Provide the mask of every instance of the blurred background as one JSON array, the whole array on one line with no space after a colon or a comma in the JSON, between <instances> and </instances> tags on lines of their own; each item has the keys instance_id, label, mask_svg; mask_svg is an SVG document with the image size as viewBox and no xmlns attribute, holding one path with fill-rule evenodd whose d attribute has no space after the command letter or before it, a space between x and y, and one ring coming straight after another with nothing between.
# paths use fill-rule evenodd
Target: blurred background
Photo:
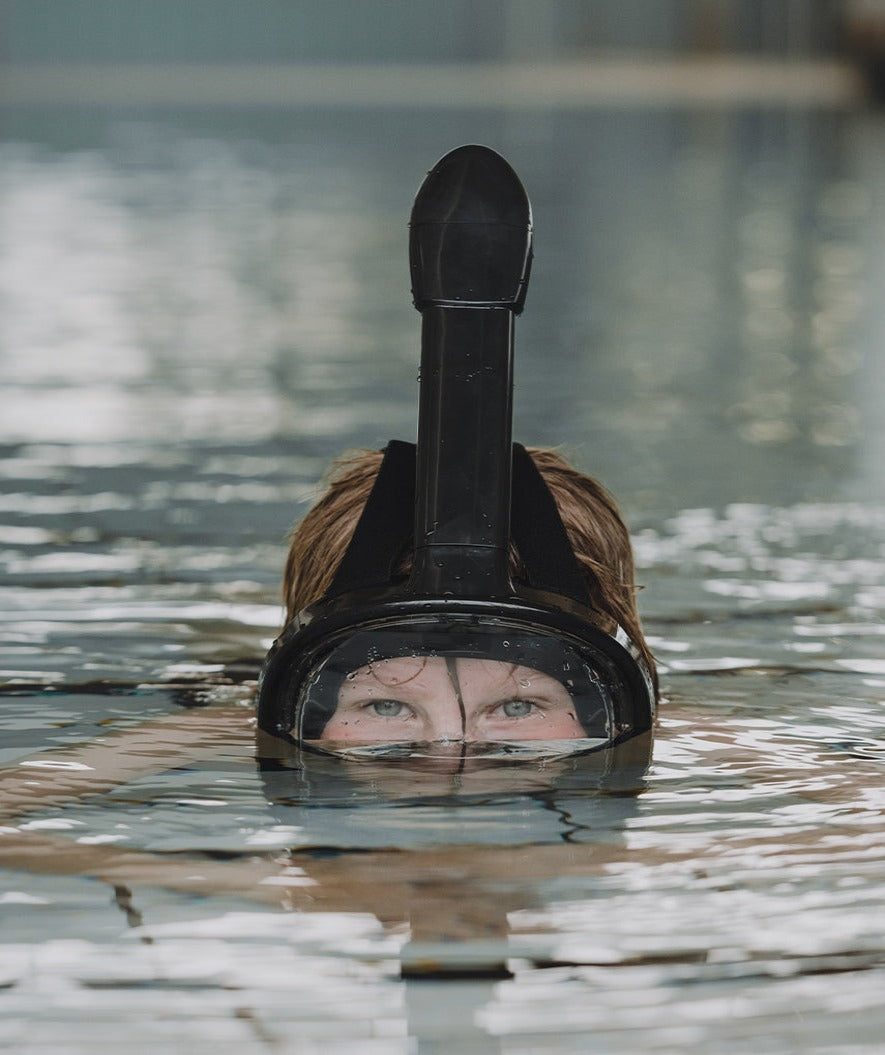
<instances>
[{"instance_id":1,"label":"blurred background","mask_svg":"<svg viewBox=\"0 0 885 1055\"><path fill-rule=\"evenodd\" d=\"M885 325L885 129L882 112L885 3L871 0L347 0L152 0L6 0L0 12L0 428L7 611L95 607L103 589L142 590L138 619L180 617L185 640L202 636L174 604L215 597L235 625L272 625L286 531L307 505L329 460L345 449L415 436L419 319L409 303L406 219L422 175L452 146L476 140L501 151L519 172L534 204L537 257L526 310L517 327L516 436L525 443L555 444L617 493L637 534L687 510L755 510L762 524L801 504L807 529L826 539L837 522L869 537L870 508L885 497L885 365L881 351ZM249 630L219 654L261 652ZM144 625L135 621L124 653L131 662ZM16 636L13 669L30 669L20 650L31 640ZM47 641L43 623L33 629L34 655Z\"/></svg>"}]
</instances>

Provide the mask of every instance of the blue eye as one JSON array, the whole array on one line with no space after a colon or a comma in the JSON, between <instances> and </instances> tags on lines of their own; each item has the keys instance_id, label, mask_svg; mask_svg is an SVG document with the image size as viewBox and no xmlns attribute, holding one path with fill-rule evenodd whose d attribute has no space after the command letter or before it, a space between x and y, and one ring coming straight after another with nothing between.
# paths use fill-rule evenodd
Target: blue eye
<instances>
[{"instance_id":1,"label":"blue eye","mask_svg":"<svg viewBox=\"0 0 885 1055\"><path fill-rule=\"evenodd\" d=\"M403 702L392 699L380 699L372 702L370 706L376 715L380 717L388 718L401 717L407 707Z\"/></svg>"},{"instance_id":2,"label":"blue eye","mask_svg":"<svg viewBox=\"0 0 885 1055\"><path fill-rule=\"evenodd\" d=\"M504 715L509 718L521 718L526 717L532 712L536 705L531 700L519 699L515 699L504 702L501 706Z\"/></svg>"}]
</instances>

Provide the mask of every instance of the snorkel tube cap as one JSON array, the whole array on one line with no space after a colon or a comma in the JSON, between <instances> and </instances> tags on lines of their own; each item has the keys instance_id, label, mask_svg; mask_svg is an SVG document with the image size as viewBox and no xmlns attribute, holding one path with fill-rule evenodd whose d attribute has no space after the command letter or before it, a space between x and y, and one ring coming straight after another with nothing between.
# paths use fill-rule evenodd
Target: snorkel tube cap
<instances>
[{"instance_id":1,"label":"snorkel tube cap","mask_svg":"<svg viewBox=\"0 0 885 1055\"><path fill-rule=\"evenodd\" d=\"M419 312L431 305L457 307L502 307L518 315L524 307L532 256L532 217L529 199L516 173L502 157L485 146L468 145L455 149L440 160L425 179L417 195L411 215L409 253L413 300Z\"/></svg>"}]
</instances>

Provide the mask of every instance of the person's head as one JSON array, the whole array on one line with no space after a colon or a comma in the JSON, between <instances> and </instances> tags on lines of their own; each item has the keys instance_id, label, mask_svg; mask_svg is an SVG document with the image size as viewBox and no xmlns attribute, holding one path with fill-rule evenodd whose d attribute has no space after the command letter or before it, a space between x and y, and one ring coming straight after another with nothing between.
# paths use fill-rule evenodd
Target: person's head
<instances>
[{"instance_id":1,"label":"person's head","mask_svg":"<svg viewBox=\"0 0 885 1055\"><path fill-rule=\"evenodd\" d=\"M587 720L578 717L574 699L560 680L545 671L498 657L402 655L364 663L352 657L352 670L341 673L325 706L317 709L304 734L311 740L372 742L468 739L478 741L571 739L588 735ZM530 448L529 453L554 499L586 587L595 624L612 635L620 625L636 647L656 685L654 659L644 639L636 603L633 557L629 534L613 498L597 481L577 471L554 450ZM292 533L284 574L283 591L287 623L326 594L337 572L378 475L384 452L364 451L336 461L329 475L327 489ZM510 544L510 574L518 583L527 577L518 548ZM411 548L405 545L396 562L396 573L405 580L411 570Z\"/></svg>"}]
</instances>

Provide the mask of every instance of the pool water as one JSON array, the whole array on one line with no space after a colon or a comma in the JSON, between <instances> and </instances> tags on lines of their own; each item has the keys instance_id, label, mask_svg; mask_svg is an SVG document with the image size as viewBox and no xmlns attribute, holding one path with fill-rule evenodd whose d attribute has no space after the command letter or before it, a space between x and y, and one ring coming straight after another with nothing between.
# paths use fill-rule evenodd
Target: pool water
<instances>
[{"instance_id":1,"label":"pool water","mask_svg":"<svg viewBox=\"0 0 885 1055\"><path fill-rule=\"evenodd\" d=\"M26 1055L62 1052L434 1052L875 1053L885 1037L885 458L882 280L885 276L885 124L876 112L807 109L370 110L101 113L8 107L0 141L0 596L0 1047ZM261 657L280 624L279 584L288 528L309 506L328 461L344 450L415 437L419 319L409 304L405 229L414 189L439 155L463 141L487 142L510 158L533 199L536 233L535 274L517 334L515 437L556 446L618 494L634 534L645 624L661 667L664 699L654 737L579 761L458 771L318 761L306 767L254 734L253 695Z\"/></svg>"}]
</instances>

